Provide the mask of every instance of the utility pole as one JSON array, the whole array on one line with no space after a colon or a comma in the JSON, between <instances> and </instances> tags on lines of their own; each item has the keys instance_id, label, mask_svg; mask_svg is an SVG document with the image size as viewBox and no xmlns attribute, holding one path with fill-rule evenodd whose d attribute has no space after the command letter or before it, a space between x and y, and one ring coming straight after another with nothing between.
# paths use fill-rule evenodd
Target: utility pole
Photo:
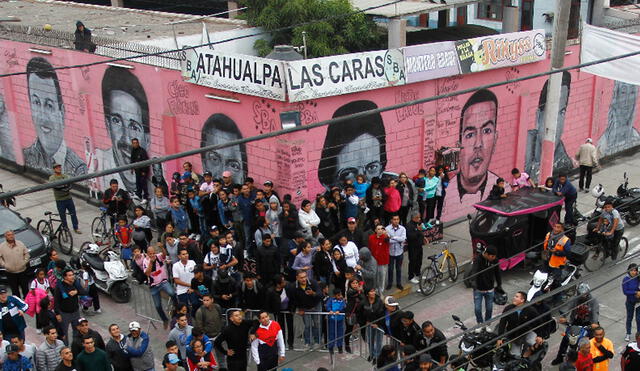
<instances>
[{"instance_id":1,"label":"utility pole","mask_svg":"<svg viewBox=\"0 0 640 371\"><path fill-rule=\"evenodd\" d=\"M553 171L554 157L556 142L556 135L562 84L562 73L555 73L550 75L544 113L544 137L540 154L540 179L541 181L552 175ZM563 67L568 30L569 17L571 5L571 0L557 0L557 10L554 19L554 28L552 36L551 61L551 71L559 69Z\"/></svg>"}]
</instances>

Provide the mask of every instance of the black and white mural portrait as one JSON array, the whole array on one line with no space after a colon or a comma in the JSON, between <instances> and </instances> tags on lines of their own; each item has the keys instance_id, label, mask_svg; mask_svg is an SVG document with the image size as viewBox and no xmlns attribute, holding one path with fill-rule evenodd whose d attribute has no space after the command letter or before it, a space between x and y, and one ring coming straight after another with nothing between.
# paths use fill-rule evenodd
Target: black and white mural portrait
<instances>
[{"instance_id":1,"label":"black and white mural portrait","mask_svg":"<svg viewBox=\"0 0 640 371\"><path fill-rule=\"evenodd\" d=\"M245 144L239 144L212 151L205 152L201 154L203 170L211 172L214 178L221 178L223 171L231 171L233 182L237 184L242 184L247 173L247 157ZM218 145L241 139L242 137L237 125L232 119L222 113L217 113L210 116L206 121L202 129L201 136L201 147L214 145Z\"/></svg>"},{"instance_id":2,"label":"black and white mural portrait","mask_svg":"<svg viewBox=\"0 0 640 371\"><path fill-rule=\"evenodd\" d=\"M609 107L607 128L599 140L597 146L602 156L608 156L635 146L640 145L640 135L638 131L634 126L636 115L636 109L638 93L638 87L633 85L615 80L611 102Z\"/></svg>"}]
</instances>

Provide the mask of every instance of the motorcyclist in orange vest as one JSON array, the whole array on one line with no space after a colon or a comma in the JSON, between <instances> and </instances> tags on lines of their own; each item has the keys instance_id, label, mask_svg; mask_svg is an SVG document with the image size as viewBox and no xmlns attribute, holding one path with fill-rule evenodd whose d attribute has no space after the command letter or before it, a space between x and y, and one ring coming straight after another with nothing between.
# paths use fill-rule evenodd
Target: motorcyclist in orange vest
<instances>
[{"instance_id":1,"label":"motorcyclist in orange vest","mask_svg":"<svg viewBox=\"0 0 640 371\"><path fill-rule=\"evenodd\" d=\"M567 257L570 252L571 244L571 240L564 234L565 228L562 223L555 223L551 232L547 233L543 246L545 251L550 254L548 261L547 271L554 280L551 289L555 289L560 283L560 278L562 267L567 263Z\"/></svg>"}]
</instances>

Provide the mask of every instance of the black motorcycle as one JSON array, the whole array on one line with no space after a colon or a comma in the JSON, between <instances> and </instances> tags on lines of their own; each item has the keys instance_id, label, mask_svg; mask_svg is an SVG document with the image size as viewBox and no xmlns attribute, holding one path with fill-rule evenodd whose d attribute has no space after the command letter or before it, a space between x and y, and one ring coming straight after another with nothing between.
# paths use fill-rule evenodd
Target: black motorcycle
<instances>
[{"instance_id":1,"label":"black motorcycle","mask_svg":"<svg viewBox=\"0 0 640 371\"><path fill-rule=\"evenodd\" d=\"M493 363L493 352L498 335L489 331L485 327L467 333L468 329L457 315L452 315L455 325L465 332L458 345L459 350L458 354L450 356L451 364L456 370L460 369L469 370L487 368L491 367Z\"/></svg>"},{"instance_id":2,"label":"black motorcycle","mask_svg":"<svg viewBox=\"0 0 640 371\"><path fill-rule=\"evenodd\" d=\"M635 187L629 188L628 185L629 180L625 171L624 176L624 181L618 188L615 196L613 195L605 195L603 186L599 184L594 187L591 192L596 199L596 208L592 214L592 219L589 224L594 224L593 218L595 218L601 214L605 201L608 200L612 201L614 208L619 211L629 225L634 226L640 224L640 187Z\"/></svg>"},{"instance_id":3,"label":"black motorcycle","mask_svg":"<svg viewBox=\"0 0 640 371\"><path fill-rule=\"evenodd\" d=\"M499 349L494 353L493 362L493 371L518 371L522 370L535 371L542 371L542 361L546 355L548 350L548 345L545 341L531 353L528 357L516 356L510 354L508 347L504 346Z\"/></svg>"}]
</instances>

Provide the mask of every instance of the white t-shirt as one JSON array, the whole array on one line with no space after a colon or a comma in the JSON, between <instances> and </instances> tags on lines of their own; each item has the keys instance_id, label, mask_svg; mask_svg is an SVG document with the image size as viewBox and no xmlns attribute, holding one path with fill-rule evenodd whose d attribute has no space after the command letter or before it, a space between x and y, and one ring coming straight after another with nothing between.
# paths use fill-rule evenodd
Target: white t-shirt
<instances>
[{"instance_id":1,"label":"white t-shirt","mask_svg":"<svg viewBox=\"0 0 640 371\"><path fill-rule=\"evenodd\" d=\"M173 277L177 278L186 283L190 285L191 281L194 276L194 270L196 263L192 260L188 260L186 266L180 261L174 263L172 269ZM179 285L176 284L176 291L177 295L185 294L190 287Z\"/></svg>"},{"instance_id":2,"label":"white t-shirt","mask_svg":"<svg viewBox=\"0 0 640 371\"><path fill-rule=\"evenodd\" d=\"M343 253L346 265L349 267L355 267L359 258L359 252L357 246L352 241L348 241L345 246L337 245L333 248L339 248Z\"/></svg>"},{"instance_id":3,"label":"white t-shirt","mask_svg":"<svg viewBox=\"0 0 640 371\"><path fill-rule=\"evenodd\" d=\"M26 358L30 361L32 365L35 364L35 357L36 349L35 345L27 343L25 343L24 346L25 347L24 351L20 352L20 355L24 356Z\"/></svg>"},{"instance_id":4,"label":"white t-shirt","mask_svg":"<svg viewBox=\"0 0 640 371\"><path fill-rule=\"evenodd\" d=\"M33 280L30 285L30 290L35 290L33 289L39 288L45 291L48 291L50 286L48 280L45 278L43 283L38 282L37 278Z\"/></svg>"},{"instance_id":5,"label":"white t-shirt","mask_svg":"<svg viewBox=\"0 0 640 371\"><path fill-rule=\"evenodd\" d=\"M83 271L82 275L82 279L87 282L88 282L87 287L87 288L95 283L93 278L87 271Z\"/></svg>"}]
</instances>

